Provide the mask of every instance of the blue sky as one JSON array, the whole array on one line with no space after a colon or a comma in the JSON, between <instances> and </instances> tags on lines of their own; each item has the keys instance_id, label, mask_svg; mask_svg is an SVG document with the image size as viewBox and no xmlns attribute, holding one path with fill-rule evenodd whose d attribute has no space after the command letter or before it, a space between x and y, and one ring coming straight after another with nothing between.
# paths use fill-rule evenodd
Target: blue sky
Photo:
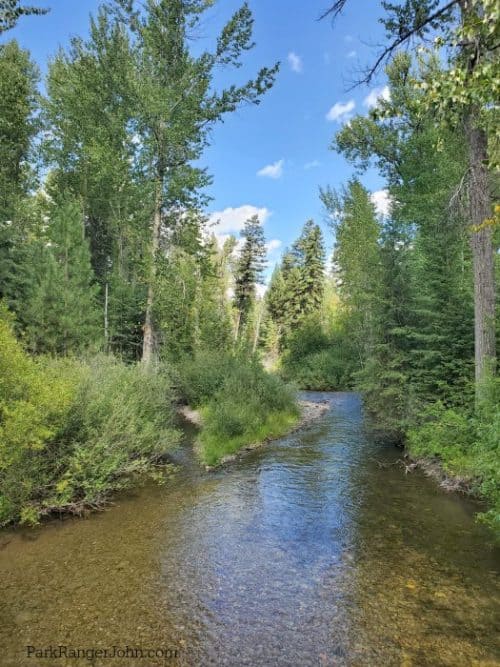
<instances>
[{"instance_id":1,"label":"blue sky","mask_svg":"<svg viewBox=\"0 0 500 667\"><path fill-rule=\"evenodd\" d=\"M202 160L215 179L208 192L213 198L208 211L214 220L220 219L219 234L237 233L246 217L257 211L263 220L267 240L271 243L269 255L270 267L278 260L283 249L294 241L306 220L312 217L323 226L328 247L332 245L332 235L324 223L318 188L328 184L338 188L353 174L353 167L328 148L335 131L355 113L364 113L384 88L383 77L370 86L347 90L362 66L372 61L377 49L372 45L384 42L383 28L376 22L380 12L379 3L354 0L333 27L329 20L318 22L317 18L328 5L328 0L249 0L254 15L256 48L245 56L245 66L239 70L220 74L221 83L239 82L247 79L262 66L281 61L281 70L276 84L258 107L248 106L229 116L213 132L212 143ZM99 0L41 0L37 4L51 6L51 13L45 16L24 18L4 39L16 37L24 48L28 48L44 73L48 60L60 46L66 46L71 35L87 35L89 13L96 11ZM197 48L210 46L222 25L241 4L241 0L220 0L207 14L197 36ZM363 176L363 182L383 204L383 182L374 171Z\"/></svg>"}]
</instances>

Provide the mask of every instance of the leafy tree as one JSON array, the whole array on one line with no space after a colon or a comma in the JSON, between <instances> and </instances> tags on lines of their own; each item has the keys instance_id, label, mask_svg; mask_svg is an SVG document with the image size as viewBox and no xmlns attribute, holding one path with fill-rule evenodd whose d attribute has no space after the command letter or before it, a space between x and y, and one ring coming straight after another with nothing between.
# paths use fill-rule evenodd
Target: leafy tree
<instances>
[{"instance_id":1,"label":"leafy tree","mask_svg":"<svg viewBox=\"0 0 500 667\"><path fill-rule=\"evenodd\" d=\"M217 40L214 51L206 51L195 57L188 47L190 34L195 30L209 5L205 0L186 1L182 0L148 0L144 11L135 8L135 2L115 2L116 13L133 38L134 76L137 132L142 149L140 158L150 189L149 267L146 280L148 289L145 312L143 352L143 361L148 364L153 356L155 336L153 319L157 257L162 236L165 232L165 221L186 208L198 204L197 192L207 183L208 178L204 170L191 166L193 161L200 157L207 142L209 129L227 113L233 111L243 103L259 103L261 97L273 84L277 68L263 68L254 79L240 86L234 85L218 90L214 83L215 72L221 67L239 67L242 55L254 46L251 40L253 19L247 4L243 5L223 28Z\"/></svg>"},{"instance_id":2,"label":"leafy tree","mask_svg":"<svg viewBox=\"0 0 500 667\"><path fill-rule=\"evenodd\" d=\"M419 113L418 97L422 94L409 84L410 57L399 54L388 68L391 101L382 102L379 108L368 117L357 117L337 134L335 146L362 170L374 161L387 178L394 206L382 237L382 290L378 313L378 341L359 382L380 422L399 434L425 402L440 397L447 403L466 401L471 380L473 328L470 262L464 223L459 211L449 206L465 166L463 135L436 124L432 118ZM435 150L439 136L444 141L441 150Z\"/></svg>"},{"instance_id":3,"label":"leafy tree","mask_svg":"<svg viewBox=\"0 0 500 667\"><path fill-rule=\"evenodd\" d=\"M22 16L35 15L41 15L45 14L50 10L33 6L21 5L20 0L0 0L0 35L5 32L14 27Z\"/></svg>"},{"instance_id":4,"label":"leafy tree","mask_svg":"<svg viewBox=\"0 0 500 667\"><path fill-rule=\"evenodd\" d=\"M132 83L133 62L129 37L115 19L109 9L101 7L96 18L91 18L89 40L73 38L67 54L61 50L50 64L47 85L48 96L44 103L44 118L50 130L43 144L45 160L52 169L45 188L56 197L59 191L68 192L82 203L85 220L85 232L90 244L92 265L101 289L100 295L101 307L108 323L107 348L131 359L140 357L146 288L143 256L147 240L148 204L148 190L139 159L139 149L134 117L135 99Z\"/></svg>"},{"instance_id":5,"label":"leafy tree","mask_svg":"<svg viewBox=\"0 0 500 667\"><path fill-rule=\"evenodd\" d=\"M450 50L449 66L447 70L434 72L434 77L415 83L427 92L421 101L421 107L434 109L455 128L464 128L468 146L468 168L464 181L467 185L468 214L471 226L471 244L473 261L475 325L475 374L477 391L481 387L483 378L495 361L496 354L495 293L495 269L493 241L493 228L497 220L492 215L492 203L490 181L487 164L498 165L498 141L494 139L488 148L488 129L492 137L497 136L498 118L495 103L498 98L498 79L495 66L499 35L498 4L493 0L403 0L398 4L382 2L386 15L381 21L386 29L390 41L362 79L369 82L381 64L391 57L400 47L416 39L424 42L429 34L437 35L435 42L436 53L445 46ZM324 15L338 16L346 6L347 0L337 0Z\"/></svg>"},{"instance_id":6,"label":"leafy tree","mask_svg":"<svg viewBox=\"0 0 500 667\"><path fill-rule=\"evenodd\" d=\"M376 216L375 208L368 192L357 179L352 179L340 196L330 189L323 190L321 194L322 200L334 221L335 239L334 264L338 279L338 288L342 302L347 310L352 336L358 349L358 353L361 364L367 359L374 343L376 334L375 323L375 313L378 305L381 270L379 241L381 228Z\"/></svg>"}]
</instances>

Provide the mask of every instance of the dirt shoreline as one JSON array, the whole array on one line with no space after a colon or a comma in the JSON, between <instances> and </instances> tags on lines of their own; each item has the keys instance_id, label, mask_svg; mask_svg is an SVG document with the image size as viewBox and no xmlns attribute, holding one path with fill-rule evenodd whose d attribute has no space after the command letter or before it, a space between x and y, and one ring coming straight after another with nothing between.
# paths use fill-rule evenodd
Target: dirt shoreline
<instances>
[{"instance_id":1,"label":"dirt shoreline","mask_svg":"<svg viewBox=\"0 0 500 667\"><path fill-rule=\"evenodd\" d=\"M414 458L409 451L405 451L405 457L409 462L408 466L405 464L407 472L411 472L416 469L421 470L426 476L431 478L437 482L438 486L446 492L459 493L469 496L477 500L481 500L481 498L474 489L474 479L458 475L452 475L444 470L442 462L436 458Z\"/></svg>"},{"instance_id":2,"label":"dirt shoreline","mask_svg":"<svg viewBox=\"0 0 500 667\"><path fill-rule=\"evenodd\" d=\"M278 437L271 437L259 442L249 444L243 447L236 453L225 456L214 466L204 465L205 471L212 471L217 469L240 458L246 453L253 450L261 447L268 443L286 436L299 430L321 416L329 410L330 406L329 401L314 402L310 401L300 400L298 403L301 411L301 415L297 423L290 430ZM200 412L187 406L182 406L177 410L186 420L198 427L202 427L202 418Z\"/></svg>"}]
</instances>

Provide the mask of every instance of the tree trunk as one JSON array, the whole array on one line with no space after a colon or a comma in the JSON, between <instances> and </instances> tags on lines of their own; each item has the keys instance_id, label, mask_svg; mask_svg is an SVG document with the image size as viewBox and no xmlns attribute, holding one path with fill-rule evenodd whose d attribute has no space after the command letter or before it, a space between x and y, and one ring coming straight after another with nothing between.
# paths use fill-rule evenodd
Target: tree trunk
<instances>
[{"instance_id":1,"label":"tree trunk","mask_svg":"<svg viewBox=\"0 0 500 667\"><path fill-rule=\"evenodd\" d=\"M256 325L254 334L254 338L252 350L255 355L257 349L260 336L260 331L262 322L263 310L264 306L263 302L258 304L259 308L258 313Z\"/></svg>"},{"instance_id":2,"label":"tree trunk","mask_svg":"<svg viewBox=\"0 0 500 667\"><path fill-rule=\"evenodd\" d=\"M149 273L149 280L145 316L145 320L143 330L143 343L142 362L148 366L152 361L154 352L154 341L153 310L155 294L156 260L160 239L162 214L163 198L163 178L161 174L157 177L156 185L155 200L153 219L150 255L151 266Z\"/></svg>"},{"instance_id":3,"label":"tree trunk","mask_svg":"<svg viewBox=\"0 0 500 667\"><path fill-rule=\"evenodd\" d=\"M473 110L469 115L466 127L469 146L469 167L470 171L469 192L470 219L472 226L471 241L474 275L475 339L475 366L476 396L488 369L494 370L496 356L495 323L495 282L494 257L492 237L493 233L492 226L484 223L491 215L491 203L487 165L487 138L485 132L474 125L475 114Z\"/></svg>"}]
</instances>

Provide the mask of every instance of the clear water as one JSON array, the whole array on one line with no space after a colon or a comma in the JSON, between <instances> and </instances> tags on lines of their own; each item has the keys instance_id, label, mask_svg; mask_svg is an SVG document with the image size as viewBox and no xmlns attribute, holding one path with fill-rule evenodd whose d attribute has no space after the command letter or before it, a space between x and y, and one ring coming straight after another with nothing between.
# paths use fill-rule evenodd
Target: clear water
<instances>
[{"instance_id":1,"label":"clear water","mask_svg":"<svg viewBox=\"0 0 500 667\"><path fill-rule=\"evenodd\" d=\"M401 452L373 441L365 431L360 399L355 393L307 394L311 400L328 398L332 409L306 429L254 451L222 472L202 473L189 456L189 446L178 454L184 464L174 480L161 487L150 485L121 498L107 511L84 520L53 522L40 529L0 532L0 666L121 665L152 667L157 665L300 666L424 666L500 665L500 559L487 530L473 521L474 505L457 496L444 493L420 473L407 474L396 462ZM27 658L26 645L108 648L115 646L177 649L178 659L111 658L104 660Z\"/></svg>"}]
</instances>

